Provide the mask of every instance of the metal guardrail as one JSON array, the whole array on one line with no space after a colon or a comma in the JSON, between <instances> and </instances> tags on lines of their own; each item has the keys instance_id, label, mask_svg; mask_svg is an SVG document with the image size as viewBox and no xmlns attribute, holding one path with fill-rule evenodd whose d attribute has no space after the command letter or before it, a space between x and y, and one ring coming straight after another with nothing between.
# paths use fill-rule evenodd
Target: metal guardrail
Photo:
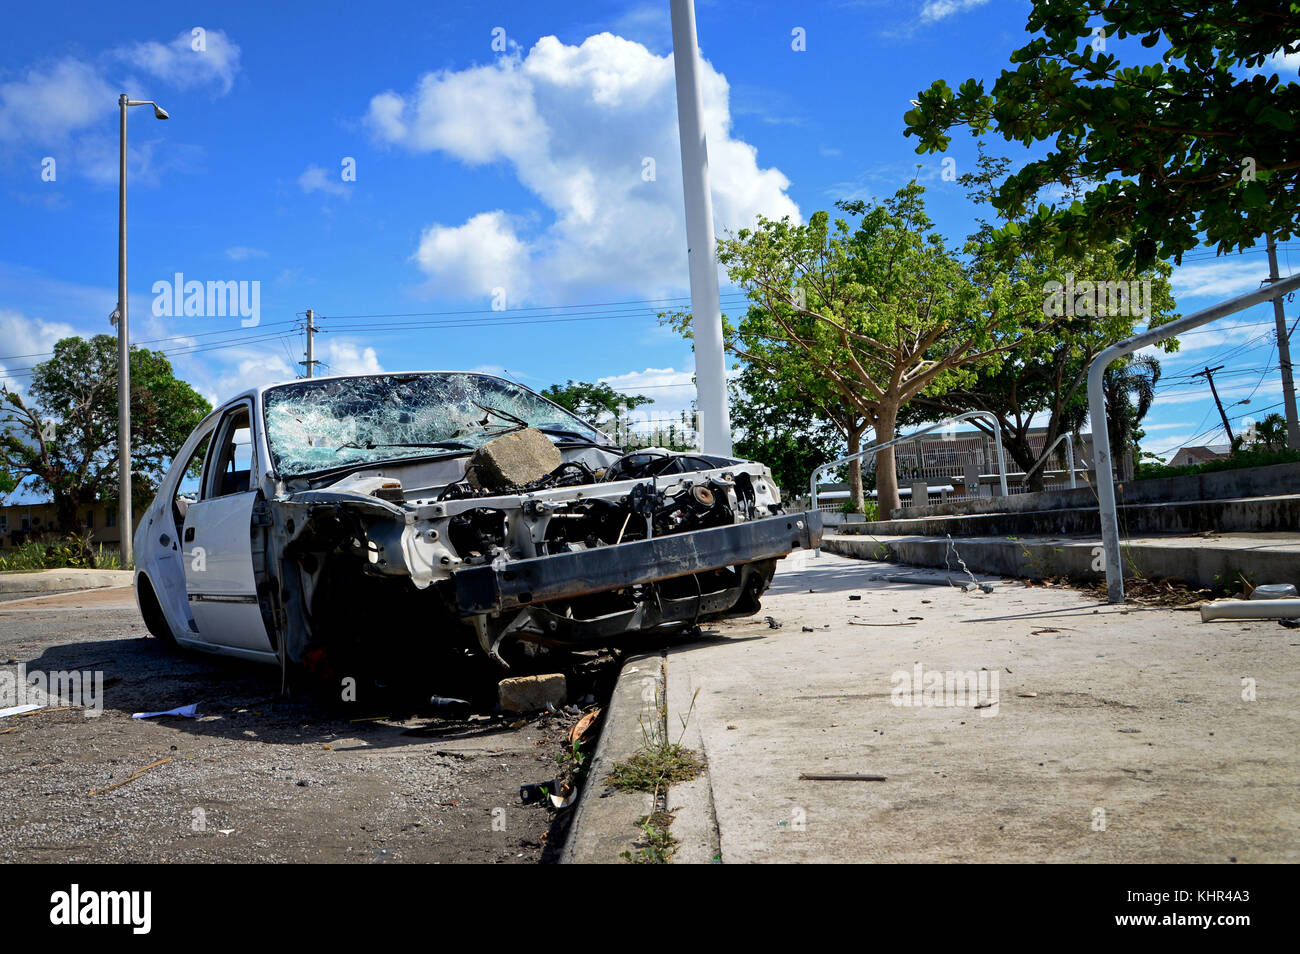
<instances>
[{"instance_id":1,"label":"metal guardrail","mask_svg":"<svg viewBox=\"0 0 1300 954\"><path fill-rule=\"evenodd\" d=\"M1102 378L1106 369L1115 360L1149 345L1243 310L1253 305L1274 299L1300 288L1300 273L1255 291L1132 336L1105 349L1091 362L1088 372L1088 395L1095 468L1096 472L1108 599L1109 603L1123 603L1124 593L1114 475Z\"/></svg>"},{"instance_id":2,"label":"metal guardrail","mask_svg":"<svg viewBox=\"0 0 1300 954\"><path fill-rule=\"evenodd\" d=\"M819 506L817 488L819 476L824 472L889 447L908 442L921 435L946 428L958 422L978 417L988 418L993 422L994 438L992 442L995 446L998 460L1000 489L1003 496L1008 496L1007 471L1000 427L995 414L985 411L971 411L944 420L882 443L872 445L857 453L820 466L813 471L810 478L810 510L817 510Z\"/></svg>"},{"instance_id":3,"label":"metal guardrail","mask_svg":"<svg viewBox=\"0 0 1300 954\"><path fill-rule=\"evenodd\" d=\"M1067 466L1069 477L1069 489L1075 489L1077 485L1075 460L1072 435L1067 431L1056 438L1051 445L1044 450L1035 466L1025 473L1026 482L1032 474L1045 465L1050 455L1063 439L1066 443L1067 453Z\"/></svg>"}]
</instances>

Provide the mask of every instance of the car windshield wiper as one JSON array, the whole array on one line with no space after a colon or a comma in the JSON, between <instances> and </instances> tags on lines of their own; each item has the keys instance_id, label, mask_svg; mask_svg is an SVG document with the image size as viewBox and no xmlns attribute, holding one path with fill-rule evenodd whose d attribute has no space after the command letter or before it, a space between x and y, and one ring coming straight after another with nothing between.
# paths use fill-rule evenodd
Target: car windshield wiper
<instances>
[{"instance_id":1,"label":"car windshield wiper","mask_svg":"<svg viewBox=\"0 0 1300 954\"><path fill-rule=\"evenodd\" d=\"M514 415L496 408L484 405L476 401L471 401L474 405L491 414L494 414L521 427L526 427L530 426L526 420ZM487 423L485 419L482 423Z\"/></svg>"},{"instance_id":2,"label":"car windshield wiper","mask_svg":"<svg viewBox=\"0 0 1300 954\"><path fill-rule=\"evenodd\" d=\"M372 450L379 448L427 448L450 449L474 449L473 445L453 440L431 442L367 443L347 442L336 449L336 453L348 448Z\"/></svg>"}]
</instances>

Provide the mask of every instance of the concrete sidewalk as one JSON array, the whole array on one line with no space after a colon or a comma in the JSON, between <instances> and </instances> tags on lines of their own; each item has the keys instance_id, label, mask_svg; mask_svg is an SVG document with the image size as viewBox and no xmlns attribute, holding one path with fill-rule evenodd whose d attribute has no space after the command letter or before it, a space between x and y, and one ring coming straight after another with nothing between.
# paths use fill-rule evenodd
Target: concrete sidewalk
<instances>
[{"instance_id":1,"label":"concrete sidewalk","mask_svg":"<svg viewBox=\"0 0 1300 954\"><path fill-rule=\"evenodd\" d=\"M703 751L707 776L668 793L681 862L938 861L1229 862L1300 860L1300 811L1293 796L1300 773L1300 677L1295 662L1300 634L1273 621L1202 623L1195 612L1106 606L1070 590L997 582L989 593L952 587L946 573L800 551L783 562L762 610L782 625L771 629L762 616L715 626L716 636L648 658L630 659L599 749L628 751L644 699L629 683L658 669L673 736L690 710L685 743ZM610 760L598 757L570 834L569 858L613 863L632 838L646 800L610 794L604 782ZM884 775L885 781L801 781L803 774Z\"/></svg>"}]
</instances>

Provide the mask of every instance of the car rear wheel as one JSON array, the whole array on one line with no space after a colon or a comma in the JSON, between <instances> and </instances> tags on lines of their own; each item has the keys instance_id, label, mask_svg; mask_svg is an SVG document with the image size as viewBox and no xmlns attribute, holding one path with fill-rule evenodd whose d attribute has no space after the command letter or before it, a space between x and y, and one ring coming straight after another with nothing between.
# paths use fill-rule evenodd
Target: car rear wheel
<instances>
[{"instance_id":1,"label":"car rear wheel","mask_svg":"<svg viewBox=\"0 0 1300 954\"><path fill-rule=\"evenodd\" d=\"M167 649L177 652L179 648L171 628L167 621L148 577L140 575L137 585L138 599L145 624L149 631Z\"/></svg>"}]
</instances>

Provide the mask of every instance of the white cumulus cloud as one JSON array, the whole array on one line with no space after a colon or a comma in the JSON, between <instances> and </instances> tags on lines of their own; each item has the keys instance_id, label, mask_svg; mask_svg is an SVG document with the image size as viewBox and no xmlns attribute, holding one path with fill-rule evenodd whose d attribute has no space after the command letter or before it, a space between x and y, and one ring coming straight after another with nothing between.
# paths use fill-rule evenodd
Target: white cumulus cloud
<instances>
[{"instance_id":1,"label":"white cumulus cloud","mask_svg":"<svg viewBox=\"0 0 1300 954\"><path fill-rule=\"evenodd\" d=\"M299 177L298 182L303 192L308 193L315 191L321 191L332 195L349 196L348 188L338 176L329 172L321 166L309 165Z\"/></svg>"},{"instance_id":2,"label":"white cumulus cloud","mask_svg":"<svg viewBox=\"0 0 1300 954\"><path fill-rule=\"evenodd\" d=\"M1242 294L1259 288L1262 281L1268 277L1267 266L1262 260L1233 259L1203 264L1176 267L1171 276L1172 288L1177 298L1204 296L1224 298Z\"/></svg>"},{"instance_id":3,"label":"white cumulus cloud","mask_svg":"<svg viewBox=\"0 0 1300 954\"><path fill-rule=\"evenodd\" d=\"M552 297L578 286L613 285L648 294L686 286L685 236L673 66L670 55L658 56L641 44L602 32L575 46L543 36L526 55L504 56L491 64L424 74L406 96L390 91L372 97L366 121L376 139L418 153L440 153L472 166L503 163L551 214L528 229L526 216L506 210L483 211L461 224L435 223L425 230L415 257L438 293L478 296L513 284L538 297ZM760 168L756 148L732 135L728 80L704 61L701 74L716 229L720 232L751 225L757 214L799 220L799 209L787 194L789 179L776 168ZM485 265L463 267L486 254Z\"/></svg>"},{"instance_id":4,"label":"white cumulus cloud","mask_svg":"<svg viewBox=\"0 0 1300 954\"><path fill-rule=\"evenodd\" d=\"M196 28L184 30L167 44L154 41L138 42L120 50L119 54L123 59L175 88L183 89L210 84L219 85L222 94L229 92L239 69L240 49L222 30Z\"/></svg>"},{"instance_id":5,"label":"white cumulus cloud","mask_svg":"<svg viewBox=\"0 0 1300 954\"><path fill-rule=\"evenodd\" d=\"M69 134L106 120L116 108L117 93L93 66L72 58L66 58L46 67L30 69L19 79L0 85L0 141L33 141L45 144L59 143Z\"/></svg>"},{"instance_id":6,"label":"white cumulus cloud","mask_svg":"<svg viewBox=\"0 0 1300 954\"><path fill-rule=\"evenodd\" d=\"M76 332L70 324L28 317L12 309L0 308L0 351L0 384L11 390L23 392L31 379L25 370L49 358L56 342L64 338L74 336Z\"/></svg>"},{"instance_id":7,"label":"white cumulus cloud","mask_svg":"<svg viewBox=\"0 0 1300 954\"><path fill-rule=\"evenodd\" d=\"M933 22L945 19L955 14L971 9L985 5L989 0L926 0L920 12L920 18L922 22Z\"/></svg>"}]
</instances>

